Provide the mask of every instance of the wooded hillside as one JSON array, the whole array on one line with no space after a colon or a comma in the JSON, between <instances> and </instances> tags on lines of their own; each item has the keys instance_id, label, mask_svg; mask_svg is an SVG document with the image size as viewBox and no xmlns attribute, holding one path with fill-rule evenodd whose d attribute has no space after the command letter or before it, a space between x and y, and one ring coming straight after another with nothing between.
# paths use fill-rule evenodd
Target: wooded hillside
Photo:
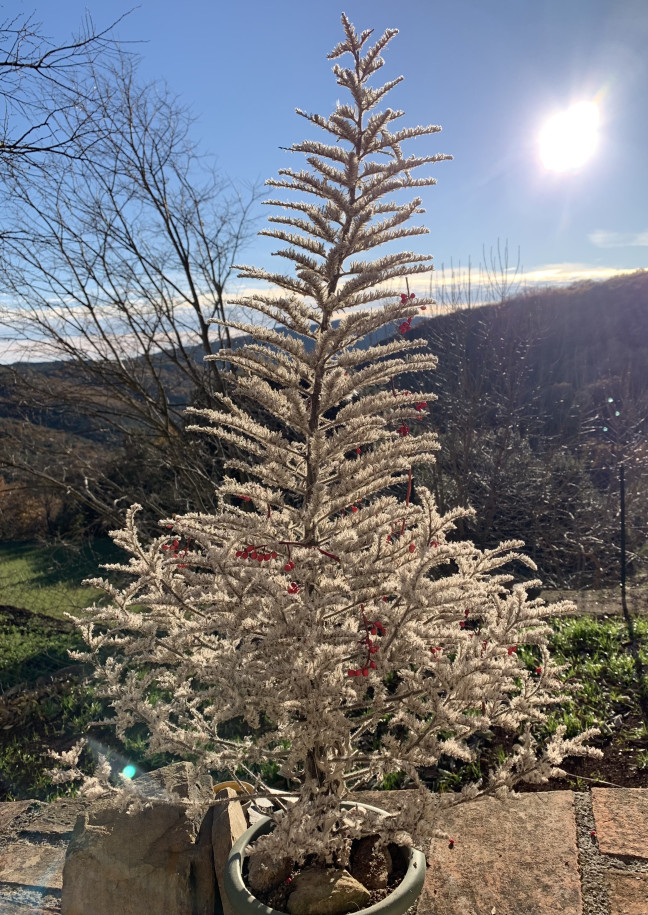
<instances>
[{"instance_id":1,"label":"wooded hillside","mask_svg":"<svg viewBox=\"0 0 648 915\"><path fill-rule=\"evenodd\" d=\"M596 584L618 576L618 470L623 461L628 485L629 540L636 556L646 542L648 461L647 437L648 397L648 273L640 272L599 283L585 283L519 297L502 304L458 312L420 323L415 333L425 337L440 359L437 371L430 374L429 386L440 398L429 409L430 422L440 432L442 448L432 476L441 507L469 503L477 509L477 522L468 530L480 546L489 546L507 536L521 537L540 566L542 577L555 583Z\"/></svg>"},{"instance_id":2,"label":"wooded hillside","mask_svg":"<svg viewBox=\"0 0 648 915\"><path fill-rule=\"evenodd\" d=\"M405 386L433 391L439 399L421 412L421 428L429 424L440 433L441 451L427 481L434 486L441 508L471 504L477 511L477 521L464 529L482 548L509 537L522 538L547 583L578 585L614 581L618 573L618 469L625 463L628 492L628 542L635 572L648 536L648 271L524 295L506 302L415 321L410 334L426 339L439 358L438 369L423 381L410 377ZM150 444L132 417L120 436L106 419L113 407L109 391L94 389L63 363L6 366L0 369L0 424L5 467L0 495L0 539L19 539L44 534L98 532L111 524L99 504L116 500L115 515L134 500L145 501L154 493L161 515L197 506L190 493L180 491L172 470L153 466ZM171 362L155 375L165 380L157 395L177 412L193 402L194 393ZM206 464L205 483L219 471L219 457L193 434L191 447L200 452ZM11 450L28 452L37 476L31 480L11 467ZM60 487L67 478L75 491L89 490L84 504ZM145 378L147 366L134 363L133 370Z\"/></svg>"}]
</instances>

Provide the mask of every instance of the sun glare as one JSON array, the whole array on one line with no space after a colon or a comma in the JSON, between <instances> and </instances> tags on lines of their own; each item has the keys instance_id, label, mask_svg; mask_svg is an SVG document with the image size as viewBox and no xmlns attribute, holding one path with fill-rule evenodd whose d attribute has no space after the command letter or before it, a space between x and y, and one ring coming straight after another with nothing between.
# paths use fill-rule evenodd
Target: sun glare
<instances>
[{"instance_id":1,"label":"sun glare","mask_svg":"<svg viewBox=\"0 0 648 915\"><path fill-rule=\"evenodd\" d=\"M573 105L568 109L553 116L545 125L540 134L540 155L545 168L556 171L577 170L590 159L596 148L598 140L599 112L596 102L581 102Z\"/></svg>"}]
</instances>

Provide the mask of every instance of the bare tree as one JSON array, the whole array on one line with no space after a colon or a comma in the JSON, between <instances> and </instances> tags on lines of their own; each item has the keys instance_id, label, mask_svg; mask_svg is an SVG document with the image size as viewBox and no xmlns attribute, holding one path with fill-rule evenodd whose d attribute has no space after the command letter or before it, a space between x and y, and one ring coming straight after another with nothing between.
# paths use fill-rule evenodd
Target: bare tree
<instances>
[{"instance_id":1,"label":"bare tree","mask_svg":"<svg viewBox=\"0 0 648 915\"><path fill-rule=\"evenodd\" d=\"M451 257L449 269L442 261L439 271L435 270L429 279L429 296L435 299L437 315L449 312L453 312L463 309L469 309L479 302L479 288L473 279L472 259L469 255L467 267L463 267L460 260L457 267Z\"/></svg>"},{"instance_id":2,"label":"bare tree","mask_svg":"<svg viewBox=\"0 0 648 915\"><path fill-rule=\"evenodd\" d=\"M508 238L502 246L499 237L496 244L490 247L488 255L484 244L482 248L482 259L475 273L470 255L466 266L462 266L461 260L456 266L451 257L449 268L442 262L439 270L433 273L429 282L429 295L436 300L437 314L457 311L491 303L502 303L524 293L523 274L519 245L515 265L510 258Z\"/></svg>"},{"instance_id":3,"label":"bare tree","mask_svg":"<svg viewBox=\"0 0 648 915\"><path fill-rule=\"evenodd\" d=\"M76 105L60 114L74 138L77 124L86 124L78 149L91 137L93 155L65 158L52 154L43 173L12 175L8 227L1 245L3 298L0 320L13 362L37 357L55 364L45 371L19 363L5 383L13 387L12 399L25 405L24 418L51 418L53 411L67 410L91 441L101 440L113 445L114 461L83 466L83 454L69 462L69 442L51 439L46 464L25 459L25 444L16 433L5 441L0 464L39 477L48 486L58 485L113 523L129 497L147 502L133 468L150 477L152 470L170 486L151 486L151 510L160 513L159 498L175 499L174 508L205 507L214 460L206 460L205 445L185 440L183 411L190 402L205 405L224 386L215 362L203 362L224 343L231 344L227 331L209 322L226 318L225 288L238 253L251 231L251 209L259 194L255 187L241 193L200 154L190 137L191 116L164 86L137 84L133 60L123 55L109 71L95 72L91 104L80 96Z\"/></svg>"},{"instance_id":4,"label":"bare tree","mask_svg":"<svg viewBox=\"0 0 648 915\"><path fill-rule=\"evenodd\" d=\"M98 30L87 13L79 32L64 43L55 43L43 34L42 25L30 17L17 16L0 22L0 170L12 173L16 168L44 164L46 156L79 157L92 137L94 77L119 51L113 32L123 16L104 29ZM80 110L80 99L83 103L84 117L68 118L70 110Z\"/></svg>"},{"instance_id":5,"label":"bare tree","mask_svg":"<svg viewBox=\"0 0 648 915\"><path fill-rule=\"evenodd\" d=\"M502 303L518 295L523 291L522 278L523 271L520 258L520 247L518 247L515 265L509 259L509 244L507 238L502 246L499 237L495 249L491 246L488 257L484 245L482 249L483 261L480 265L480 275L479 284L481 289L482 301Z\"/></svg>"}]
</instances>

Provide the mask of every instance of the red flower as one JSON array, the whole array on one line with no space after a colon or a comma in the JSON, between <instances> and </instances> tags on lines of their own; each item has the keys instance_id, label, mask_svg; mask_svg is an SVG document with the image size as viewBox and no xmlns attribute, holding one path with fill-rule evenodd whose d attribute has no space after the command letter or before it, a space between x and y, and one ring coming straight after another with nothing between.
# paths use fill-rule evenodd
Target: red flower
<instances>
[{"instance_id":1,"label":"red flower","mask_svg":"<svg viewBox=\"0 0 648 915\"><path fill-rule=\"evenodd\" d=\"M539 675L542 673L542 666L541 668L540 666L535 669L535 673Z\"/></svg>"},{"instance_id":2,"label":"red flower","mask_svg":"<svg viewBox=\"0 0 648 915\"><path fill-rule=\"evenodd\" d=\"M399 330L401 334L408 332L411 328L412 321L412 317L409 317L407 320L402 322L399 326Z\"/></svg>"},{"instance_id":3,"label":"red flower","mask_svg":"<svg viewBox=\"0 0 648 915\"><path fill-rule=\"evenodd\" d=\"M300 589L296 582L292 582L287 589L289 594L296 594L298 593Z\"/></svg>"},{"instance_id":4,"label":"red flower","mask_svg":"<svg viewBox=\"0 0 648 915\"><path fill-rule=\"evenodd\" d=\"M411 543L409 546L409 551L410 553L414 553L416 549L416 547L415 543Z\"/></svg>"},{"instance_id":5,"label":"red flower","mask_svg":"<svg viewBox=\"0 0 648 915\"><path fill-rule=\"evenodd\" d=\"M397 431L402 437L406 437L409 433L410 431L408 426L404 423L399 428Z\"/></svg>"},{"instance_id":6,"label":"red flower","mask_svg":"<svg viewBox=\"0 0 648 915\"><path fill-rule=\"evenodd\" d=\"M514 653L517 652L517 646L511 646L507 648L508 654L508 656L510 656Z\"/></svg>"},{"instance_id":7,"label":"red flower","mask_svg":"<svg viewBox=\"0 0 648 915\"><path fill-rule=\"evenodd\" d=\"M415 409L420 412L425 408L427 407L427 402L419 402L415 405Z\"/></svg>"}]
</instances>

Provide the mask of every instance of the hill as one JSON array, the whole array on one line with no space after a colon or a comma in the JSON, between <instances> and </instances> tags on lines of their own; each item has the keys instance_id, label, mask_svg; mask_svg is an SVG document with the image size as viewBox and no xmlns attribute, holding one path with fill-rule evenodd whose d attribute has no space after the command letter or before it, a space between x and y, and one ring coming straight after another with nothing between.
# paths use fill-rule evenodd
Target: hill
<instances>
[{"instance_id":1,"label":"hill","mask_svg":"<svg viewBox=\"0 0 648 915\"><path fill-rule=\"evenodd\" d=\"M496 305L459 312L419 323L414 332L439 356L439 368L426 379L426 388L440 398L429 407L429 423L440 432L442 448L431 476L442 508L473 504L478 519L461 527L483 548L511 535L523 539L549 581L596 584L619 575L618 472L622 462L626 470L629 536L636 568L647 539L648 417L648 272L640 272L599 283L587 283L527 295ZM413 377L404 383L421 388L421 382Z\"/></svg>"},{"instance_id":2,"label":"hill","mask_svg":"<svg viewBox=\"0 0 648 915\"><path fill-rule=\"evenodd\" d=\"M618 468L623 459L627 469L630 543L636 565L646 540L646 491L648 388L648 271L524 295L503 303L416 320L410 333L424 341L439 357L438 369L425 378L408 378L404 385L433 393L422 421L440 432L441 452L426 481L434 487L441 509L473 504L478 520L460 525L460 533L470 534L481 547L511 536L525 539L545 578L557 584L600 583L615 575L618 564ZM108 363L105 386L93 379L92 366L52 363L0 368L0 421L5 459L11 447L30 451L44 493L56 477L67 479L72 497L86 499L83 515L74 522L79 528L98 523L106 505L116 503L115 517L129 501L146 501L158 487L160 514L192 503L178 482L178 469L190 460L199 486L206 492L221 458L193 436L182 451L183 408L191 402L206 403L204 391L196 402L196 379L203 370L200 346L183 352L188 367L182 368L176 353L155 353L132 360L134 391L123 391L124 379L112 380ZM0 538L14 531L5 496L4 525L0 514ZM7 483L23 477L5 463ZM55 525L59 509L48 508L48 526ZM122 392L129 396L136 407L127 415ZM170 422L175 424L166 439L160 431ZM147 422L154 411L156 425Z\"/></svg>"}]
</instances>

